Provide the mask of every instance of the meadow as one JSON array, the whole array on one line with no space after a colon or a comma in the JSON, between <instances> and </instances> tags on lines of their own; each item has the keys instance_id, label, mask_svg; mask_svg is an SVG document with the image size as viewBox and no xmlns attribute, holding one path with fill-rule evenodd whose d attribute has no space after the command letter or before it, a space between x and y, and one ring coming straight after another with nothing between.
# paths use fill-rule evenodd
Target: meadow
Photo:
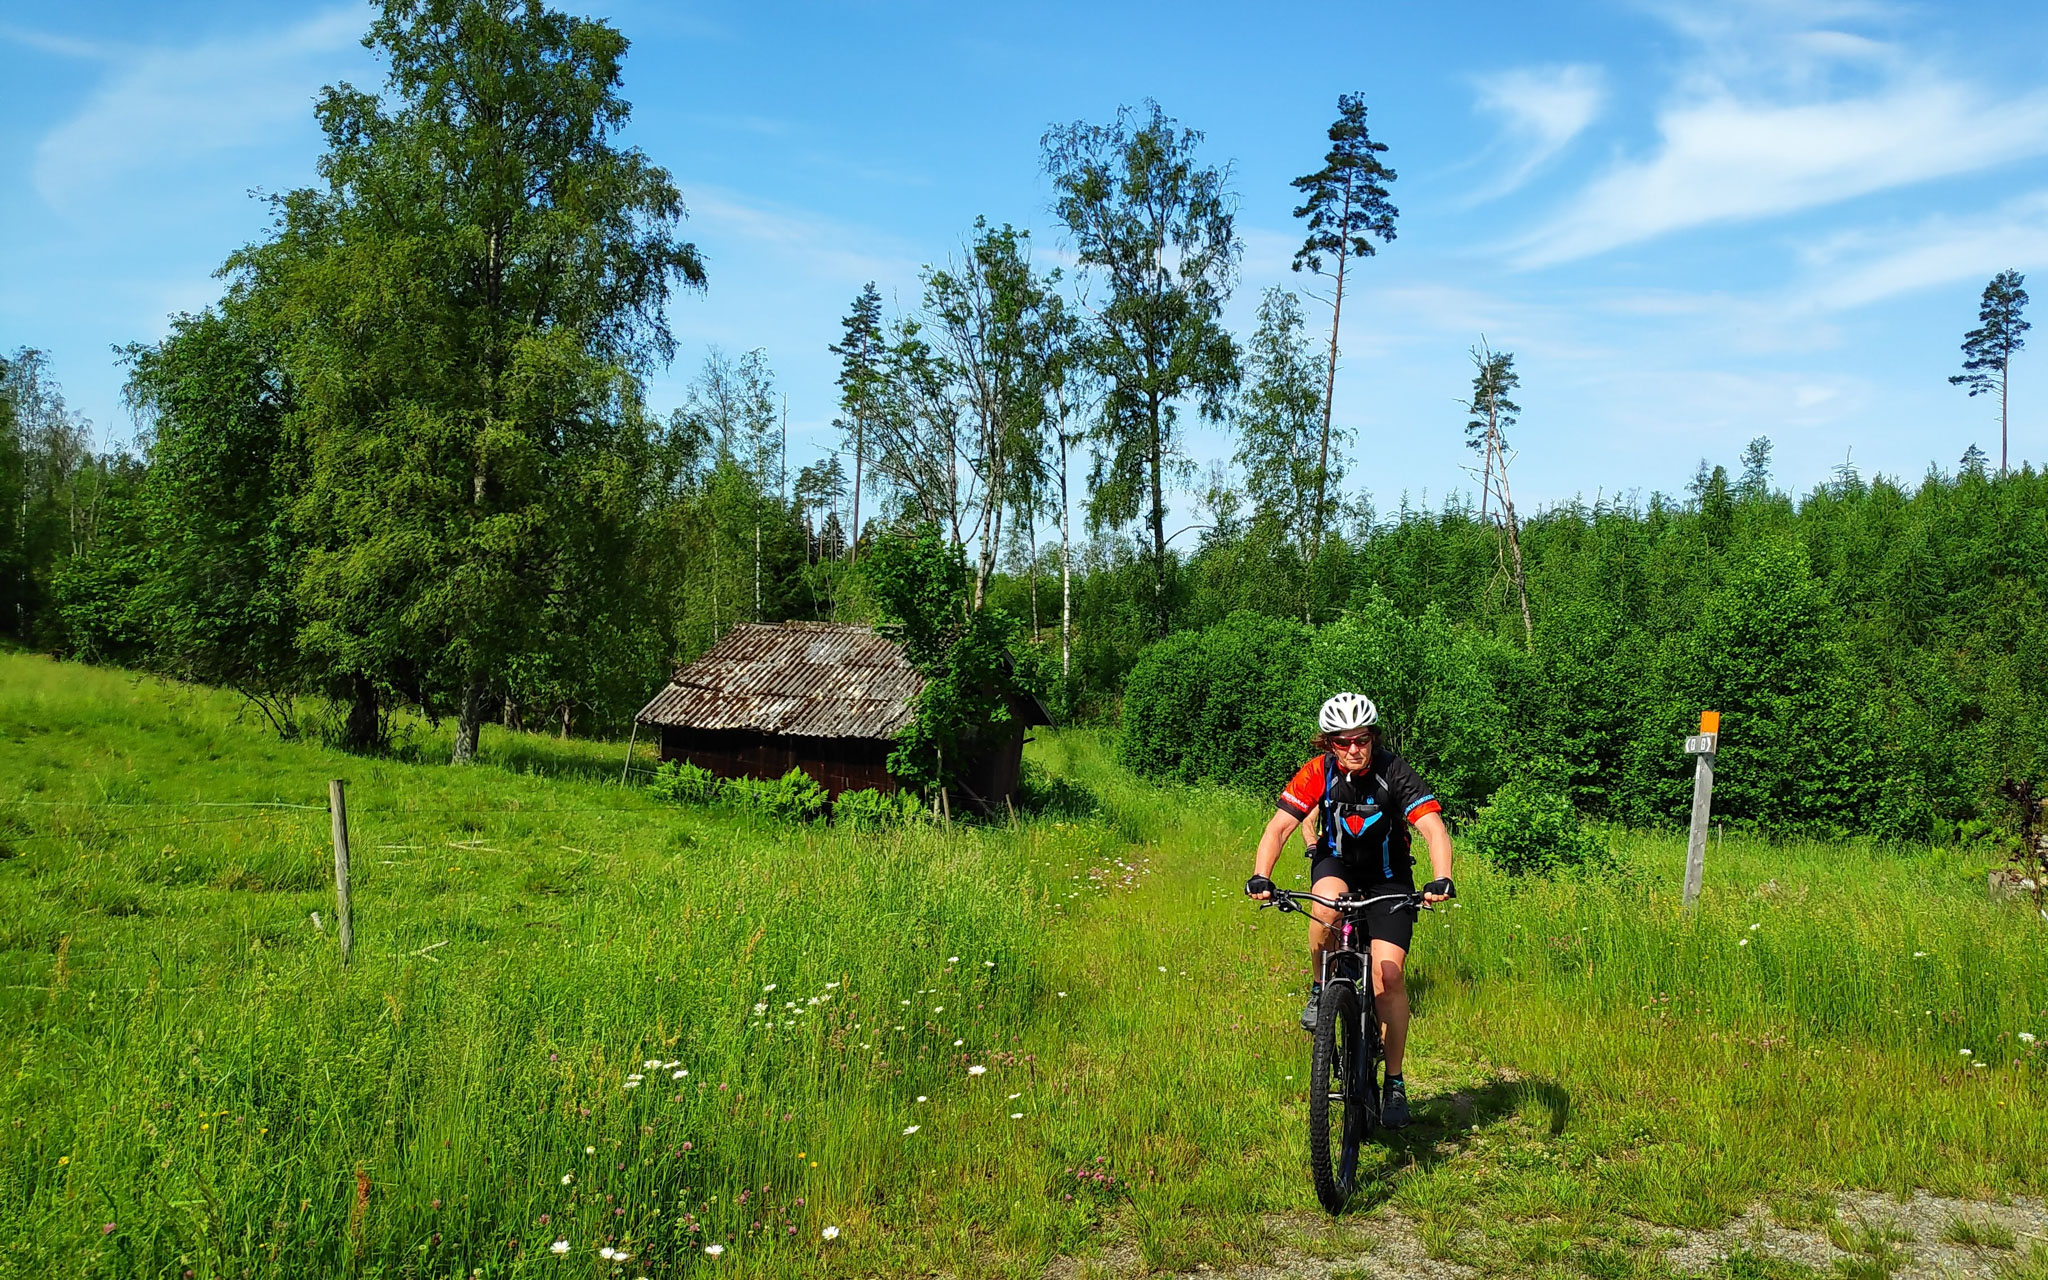
<instances>
[{"instance_id":1,"label":"meadow","mask_svg":"<svg viewBox=\"0 0 2048 1280\"><path fill-rule=\"evenodd\" d=\"M659 801L619 780L624 746L486 729L478 765L443 766L447 729L412 725L397 757L368 759L278 739L229 695L20 653L0 657L0 1261L0 1276L666 1277L694 1274L1037 1276L1052 1270L1225 1270L1270 1259L1289 1233L1326 1231L1306 1175L1301 925L1251 908L1240 891L1266 802L1216 788L1151 785L1116 768L1097 734L1045 733L1028 750L1061 801L1010 826L794 827ZM1422 919L1413 968L1415 1126L1375 1146L1350 1224L1400 1217L1434 1259L1498 1275L1667 1275L1673 1233L1720 1226L1761 1204L1781 1221L1824 1220L1844 1188L1994 1201L2048 1192L2048 926L2022 907L1985 901L1983 853L1727 840L1711 849L1702 904L1681 909L1682 837L1616 832L1632 874L1579 883L1515 883L1464 857L1458 903ZM354 854L355 956L344 969L334 940L326 787L347 778ZM1726 1276L1799 1273L1739 1254L1711 1264ZM1996 1240L2015 1276L2048 1264Z\"/></svg>"}]
</instances>

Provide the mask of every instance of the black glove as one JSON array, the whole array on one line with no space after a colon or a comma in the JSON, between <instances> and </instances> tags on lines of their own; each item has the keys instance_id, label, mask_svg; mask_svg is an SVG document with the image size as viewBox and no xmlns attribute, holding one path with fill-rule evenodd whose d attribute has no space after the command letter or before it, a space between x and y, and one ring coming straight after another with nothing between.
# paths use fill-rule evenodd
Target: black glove
<instances>
[{"instance_id":1,"label":"black glove","mask_svg":"<svg viewBox=\"0 0 2048 1280\"><path fill-rule=\"evenodd\" d=\"M1428 882L1423 888L1424 894L1437 894L1447 898L1455 899L1456 893L1453 881L1448 876Z\"/></svg>"},{"instance_id":2,"label":"black glove","mask_svg":"<svg viewBox=\"0 0 2048 1280\"><path fill-rule=\"evenodd\" d=\"M1245 891L1248 896L1253 896L1263 892L1269 895L1275 893L1276 885L1265 875L1255 875L1246 880Z\"/></svg>"}]
</instances>

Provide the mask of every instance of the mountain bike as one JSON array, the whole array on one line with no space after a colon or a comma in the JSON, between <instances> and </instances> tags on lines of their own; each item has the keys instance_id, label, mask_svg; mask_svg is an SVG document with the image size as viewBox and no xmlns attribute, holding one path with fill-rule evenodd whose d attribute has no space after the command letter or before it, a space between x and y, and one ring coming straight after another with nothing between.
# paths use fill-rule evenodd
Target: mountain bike
<instances>
[{"instance_id":1,"label":"mountain bike","mask_svg":"<svg viewBox=\"0 0 2048 1280\"><path fill-rule=\"evenodd\" d=\"M1318 1199L1329 1213L1339 1214L1355 1189L1359 1149L1379 1123L1380 1071L1384 1053L1369 974L1369 938L1365 925L1365 910L1381 902L1396 901L1405 909L1426 909L1428 905L1419 891L1368 896L1347 893L1335 899L1275 887L1271 899L1259 905L1307 915L1300 903L1311 902L1336 911L1336 944L1325 953L1309 1080L1310 1164Z\"/></svg>"}]
</instances>

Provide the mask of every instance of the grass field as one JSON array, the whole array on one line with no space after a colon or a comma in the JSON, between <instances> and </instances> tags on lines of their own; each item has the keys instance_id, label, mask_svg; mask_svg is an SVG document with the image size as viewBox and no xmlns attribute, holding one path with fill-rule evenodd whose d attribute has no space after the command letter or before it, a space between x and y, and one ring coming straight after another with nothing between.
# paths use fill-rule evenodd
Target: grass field
<instances>
[{"instance_id":1,"label":"grass field","mask_svg":"<svg viewBox=\"0 0 2048 1280\"><path fill-rule=\"evenodd\" d=\"M1284 1223L1320 1221L1306 1174L1301 926L1251 909L1239 892L1265 803L1214 791L1149 787L1122 774L1090 734L1048 735L1033 758L1091 800L1010 828L920 827L878 833L766 826L721 810L668 807L617 784L621 747L488 731L477 767L367 760L277 740L227 696L24 655L0 655L0 1093L0 1276L672 1276L688 1273L1037 1276L1052 1268L1223 1269L1272 1257ZM1465 858L1457 906L1423 918L1415 952L1414 1127L1373 1150L1354 1220L1399 1215L1433 1258L1495 1274L1664 1275L1672 1233L1722 1226L1760 1204L1780 1221L1827 1220L1839 1188L1993 1200L2048 1191L2048 1052L2048 955L2042 921L1984 900L1981 857L1728 841L1712 850L1701 909L1679 910L1680 839L1621 836L1637 877L1601 884L1512 885ZM333 936L326 784L348 778L355 867L355 963L343 970ZM1953 1232L2029 1275L2025 1243L1964 1220ZM1711 1265L1728 1276L1797 1275L1794 1264L1736 1253ZM1887 1273L1890 1244L1844 1237L1859 1265ZM446 748L422 726L425 759Z\"/></svg>"}]
</instances>

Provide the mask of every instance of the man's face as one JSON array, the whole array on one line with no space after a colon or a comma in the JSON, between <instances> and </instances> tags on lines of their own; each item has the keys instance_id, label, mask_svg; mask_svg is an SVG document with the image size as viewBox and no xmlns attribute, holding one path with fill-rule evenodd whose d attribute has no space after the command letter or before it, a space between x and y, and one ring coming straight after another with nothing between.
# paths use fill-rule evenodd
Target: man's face
<instances>
[{"instance_id":1,"label":"man's face","mask_svg":"<svg viewBox=\"0 0 2048 1280\"><path fill-rule=\"evenodd\" d=\"M1371 749L1371 739L1369 734L1357 733L1332 737L1331 742L1339 767L1351 772L1363 767L1369 760Z\"/></svg>"}]
</instances>

